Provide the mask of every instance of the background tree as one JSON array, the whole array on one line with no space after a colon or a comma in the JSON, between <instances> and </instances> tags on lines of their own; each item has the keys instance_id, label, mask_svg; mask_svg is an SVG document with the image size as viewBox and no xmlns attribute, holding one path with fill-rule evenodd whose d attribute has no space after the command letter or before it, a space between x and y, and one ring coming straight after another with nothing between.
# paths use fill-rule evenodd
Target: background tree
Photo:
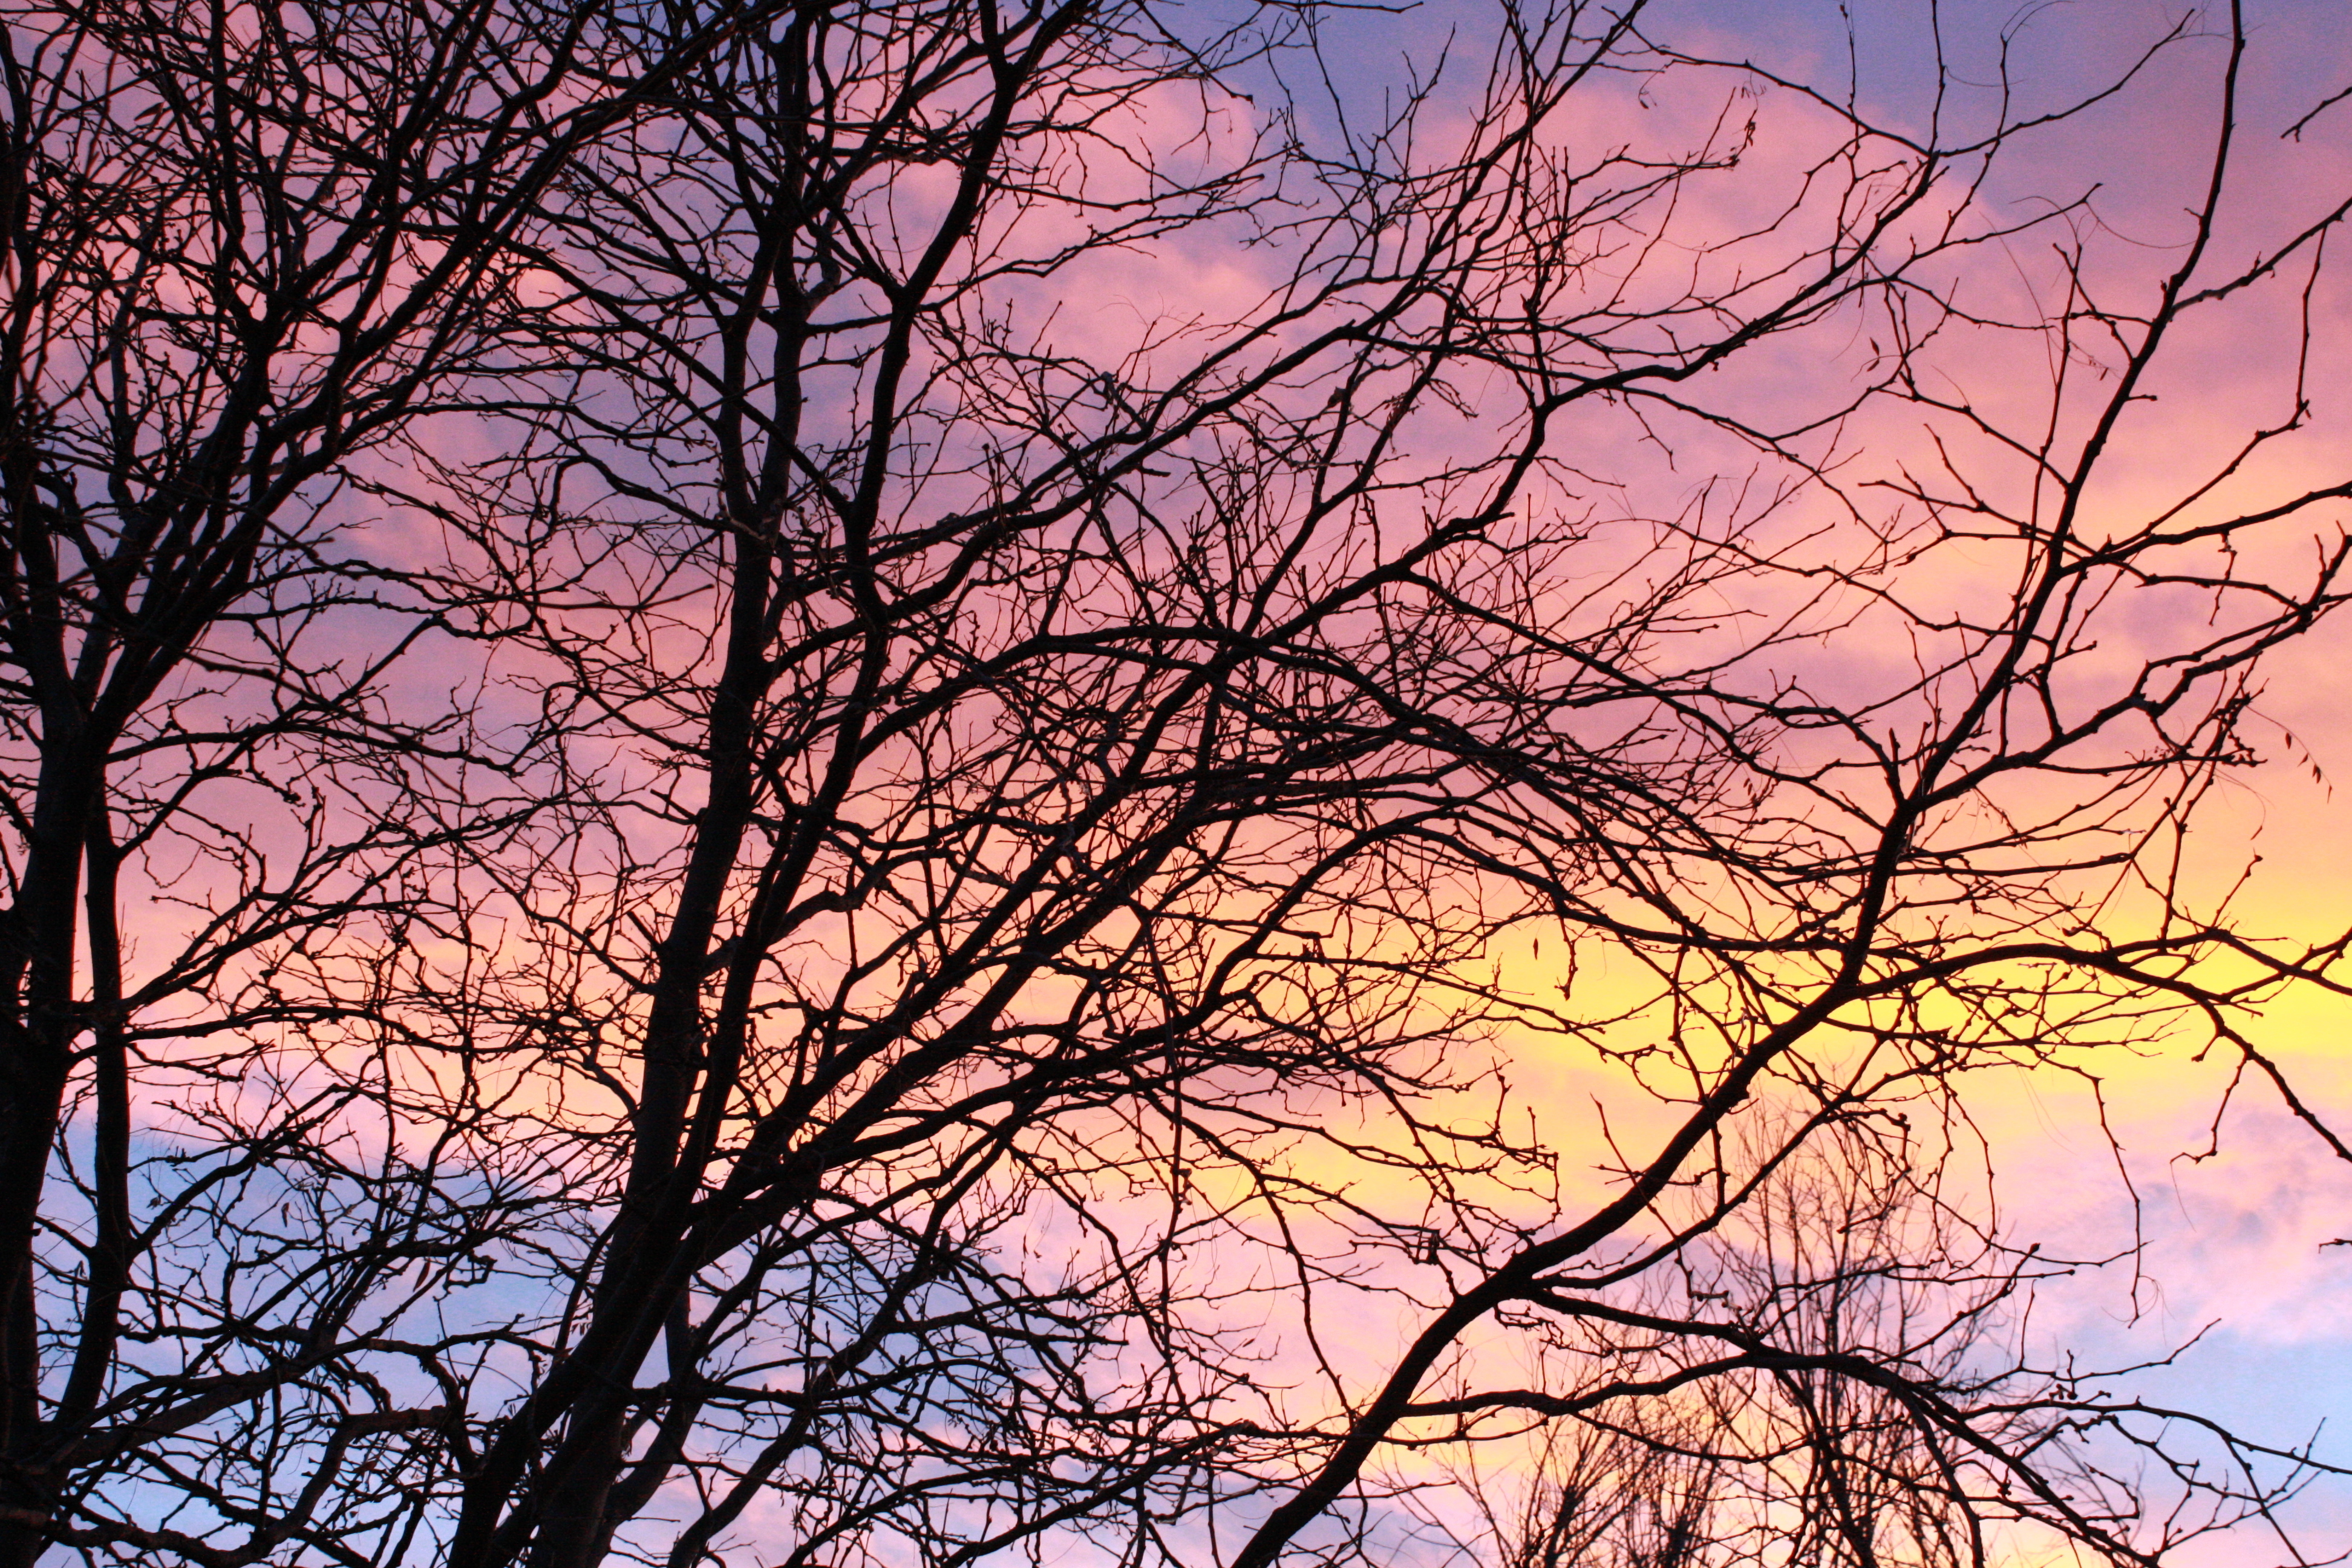
<instances>
[{"instance_id":1,"label":"background tree","mask_svg":"<svg viewBox=\"0 0 2352 1568\"><path fill-rule=\"evenodd\" d=\"M2021 1357L2026 1294L2058 1270L1958 1223L1938 1181L1954 1171L1849 1122L1780 1168L1734 1216L1643 1283L1631 1311L1594 1333L1536 1319L1543 1363L1581 1384L1571 1415L1528 1407L1532 1450L1471 1468L1426 1516L1432 1544L1450 1541L1469 1559L1530 1568L1605 1563L1646 1568L1762 1563L1967 1564L1990 1555L1987 1533L2015 1515L2011 1478L1986 1467L1948 1417L1962 1410L1997 1435L1998 1452L2035 1451L2079 1505L2125 1504L2101 1525L2129 1528L2130 1493L2072 1456L2066 1408L2080 1380L2032 1370ZM1444 1506L1457 1489L1475 1502L1468 1532Z\"/></svg>"},{"instance_id":2,"label":"background tree","mask_svg":"<svg viewBox=\"0 0 2352 1568\"><path fill-rule=\"evenodd\" d=\"M2122 1562L2270 1500L2295 1460L2237 1446L2158 1511L2050 1458L2053 1432L2158 1442L2146 1411L2081 1381L2030 1374L1960 1334L2014 1277L1964 1187L1969 1075L1997 1066L2063 1072L2187 1013L2214 1027L2316 960L2248 945L2172 867L2191 809L2246 745L2258 660L2335 606L2340 547L2296 559L2269 541L2326 534L2344 483L2278 485L2261 458L2308 418L2287 311L2279 408L2181 500L2123 514L2099 492L2182 320L2223 311L2266 328L2315 272L2336 197L2251 244L2225 233L2246 29L2176 26L2071 101L2034 103L1945 59L1926 88L1793 77L1673 47L1642 5L1509 8L1382 100L1319 50L1330 13L918 0L743 17L684 6L621 11L572 90L618 107L519 166L458 159L516 217L479 232L461 375L411 395L406 445L331 470L428 537L393 580L470 647L462 739L327 759L403 859L377 910L333 903L269 973L270 1016L214 1026L332 1104L331 1121L177 1121L171 1156L246 1160L263 1124L305 1152L210 1209L227 1262L159 1237L140 1283L161 1302L272 1283L163 1373L114 1373L103 1415L123 1440L58 1461L63 1520L26 1527L93 1552L569 1565L624 1558L962 1562L1090 1546L1129 1561L1387 1552L1421 1454L1523 1444L1530 1418L1688 1450L1684 1480L1637 1483L1651 1530L1778 1528L1822 1558L1980 1556L1979 1521L2027 1519ZM2085 205L2011 202L2001 163L2173 58L2210 66L2221 132L2186 247L2120 275ZM1577 1143L1507 1096L1514 1051L1586 1065L1612 1087L1610 1138ZM1856 1190L1857 1253L1773 1218L1787 1173L1830 1143ZM2009 315L1979 259L2049 239L2059 291ZM2041 402L1951 390L2020 346L2051 373ZM227 1342L268 1374L185 1405ZM1859 1327L1827 1306L1878 1289L1902 1309ZM413 734L440 698L405 686L383 699Z\"/></svg>"}]
</instances>

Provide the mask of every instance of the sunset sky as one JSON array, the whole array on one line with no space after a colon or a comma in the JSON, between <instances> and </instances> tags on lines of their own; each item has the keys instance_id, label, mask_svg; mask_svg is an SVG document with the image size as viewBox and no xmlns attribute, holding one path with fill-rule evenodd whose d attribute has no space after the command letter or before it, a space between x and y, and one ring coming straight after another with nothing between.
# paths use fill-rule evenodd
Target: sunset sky
<instances>
[{"instance_id":1,"label":"sunset sky","mask_svg":"<svg viewBox=\"0 0 2352 1568\"><path fill-rule=\"evenodd\" d=\"M1520 1568L1591 1523L1568 1568L2155 1562L2195 1509L2263 1497L2303 1444L2327 1464L2278 1522L2192 1541L2167 1568L2352 1560L2352 0L2251 0L2227 178L2215 180L2236 15L2158 0L1658 0L1630 36L1581 0L1045 5L581 5L482 0L470 34L436 0L263 11L34 6L61 149L97 174L13 184L59 258L16 311L47 335L8 458L0 609L17 668L0 756L0 882L19 888L5 1022L49 1068L0 1079L19 1273L0 1361L60 1415L0 1433L0 1558L26 1567L58 1544L129 1562L186 1518L182 1560L702 1564ZM386 113L427 127L378 154Z\"/></svg>"},{"instance_id":2,"label":"sunset sky","mask_svg":"<svg viewBox=\"0 0 2352 1568\"><path fill-rule=\"evenodd\" d=\"M2218 1151L2202 1159L2233 1063L2224 1048L2195 1063L2193 1040L2139 1055L2110 1051L2096 1068L2121 1162L2097 1133L2098 1110L2085 1083L2048 1074L1978 1085L1973 1102L1992 1142L2011 1232L2087 1258L2117 1256L2141 1238L2140 1266L2122 1260L2046 1288L2035 1313L2041 1344L2085 1365L2155 1359L2202 1331L2173 1367L2139 1373L2127 1386L2239 1423L2247 1436L2286 1446L2316 1436L2321 1456L2352 1465L2352 1247L2326 1245L2352 1232L2352 1170L2287 1114L2269 1085L2249 1079L2219 1125ZM2195 839L2217 887L2252 855L2261 858L2231 905L2244 931L2291 942L2323 942L2352 922L2352 625L2341 619L2275 661L2262 708L2274 728L2261 767L2239 772L2203 816ZM2177 48L2116 100L2016 149L1993 193L1996 209L2095 194L2106 265L2153 279L2184 237L2183 211L2209 176L2224 44L2210 38ZM2280 132L2352 80L2352 12L2338 0L2252 4L2242 171L2224 244L2250 256L2313 220L2352 174L2352 100L2336 106L2291 142ZM2108 502L2121 511L2158 503L2253 425L2275 422L2294 303L2290 291L2265 307L2265 331L2221 331L2195 342L2126 439ZM1687 40L1685 23L1703 16L1723 55L1815 81L1842 75L1841 14L1853 17L1865 108L1918 124L1935 46L1923 5L1862 0L1850 7L1721 1L1669 7L1654 31ZM2182 7L2114 0L2023 7L1998 3L1943 6L1943 38L1956 79L1982 88L1994 79L1992 40L2008 32L2019 103L2055 103L2179 18ZM2332 483L2352 456L2352 289L2339 272L2311 295L2313 426L2270 459L2272 479ZM2267 1006L2253 1042L2288 1071L2313 1109L2352 1131L2352 1002L2306 990ZM1476 35L1475 8L1442 0L1402 16L1351 20L1346 47L1378 81L1380 62ZM2321 1556L2352 1549L2352 1483L2321 1478L2294 1512ZM2217 1562L2271 1562L2277 1544L2243 1533L2208 1548ZM1983 364L1984 396L2015 366ZM1966 356L1945 368L1966 380Z\"/></svg>"}]
</instances>

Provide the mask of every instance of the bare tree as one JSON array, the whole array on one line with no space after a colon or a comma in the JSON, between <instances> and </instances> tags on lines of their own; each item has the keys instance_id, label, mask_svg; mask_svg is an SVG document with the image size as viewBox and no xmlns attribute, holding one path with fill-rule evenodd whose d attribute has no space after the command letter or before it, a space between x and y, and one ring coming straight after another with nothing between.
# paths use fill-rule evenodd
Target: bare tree
<instances>
[{"instance_id":1,"label":"bare tree","mask_svg":"<svg viewBox=\"0 0 2352 1568\"><path fill-rule=\"evenodd\" d=\"M562 1113L531 1132L612 1163L568 1163L590 1215L527 1394L487 1432L449 1552L460 1563L588 1563L615 1547L688 1563L766 1510L793 1563L855 1552L961 1561L1118 1510L1138 1552L1193 1508L1230 1520L1316 1455L1234 1560L1262 1563L1343 1500L1402 1427L1537 1400L1517 1389L1425 1398L1465 1328L1505 1311L1601 1321L1595 1282L1668 1263L1823 1126L1948 1089L1974 1064L2052 1059L2201 998L2188 963L2223 937L2159 886L2129 915L2105 884L2146 867L2217 769L2238 758L2252 661L2335 603L2335 552L2299 581L2222 574L2196 557L2341 491L2092 533L2076 514L2174 317L2307 262L2339 206L2242 274L2211 279L2202 240L2132 319L2088 305L2009 324L2116 358L2080 423L2070 375L2028 440L1923 377L1938 335L2003 331L1955 294L1956 268L2001 230L1969 196L2025 119L1953 113L1927 142L1781 83L1807 142L1769 228L1682 230L1675 212L1762 134L1734 112L1669 150L1551 141L1577 96L1631 73L1667 90L1721 73L1735 110L1759 72L1672 51L1600 7L1510 16L1484 82L1458 98L1436 77L1362 134L1342 90L1321 120L1248 115L1233 91L1280 82L1295 58L1249 31L1186 41L1146 11L942 5L812 15L712 64L636 141L597 148L551 205L541 264L566 293L562 331L520 353L565 368L510 456L415 490L496 567L539 663L549 817L477 884L509 909L504 1028L466 1037ZM1684 1117L1596 1212L1523 1223L1508 1194L1538 1169L1451 1052L1507 1016L1623 1059ZM1399 1365L1313 1414L1253 1399L1234 1322L1292 1313L1306 1343L1380 1246L1450 1276ZM1223 238L1275 261L1243 310L1151 317L1118 357L1066 348L1048 308L1124 251ZM1785 476L1656 521L1573 502L1579 437L1639 422L1739 438ZM2030 483L1904 479L1885 505L1835 468L1832 424L1889 402L1983 436ZM1468 966L1532 921L1659 975L1658 994L1587 1014L1475 981ZM1874 335L1873 371L1777 426L1702 378L1760 343ZM2072 679L2126 594L2211 596L2210 628L2096 681ZM1844 703L1809 691L1822 638L1891 637L1908 652L1898 679ZM1914 589L1969 548L1996 552L2004 579L1981 605L1913 605ZM2019 1461L2011 1493L2102 1550L2131 1548ZM1709 1160L1753 1103L1807 1111L1749 1162ZM1702 1320L1685 1328L1727 1376L1778 1353ZM1638 1246L1682 1191L1714 1166L1710 1201ZM1150 132L1181 81L1196 95L1165 152ZM1355 1194L1387 1172L1416 1194L1398 1209Z\"/></svg>"},{"instance_id":2,"label":"bare tree","mask_svg":"<svg viewBox=\"0 0 2352 1568\"><path fill-rule=\"evenodd\" d=\"M436 1166L372 1157L346 1112L390 1109L364 1063L323 1077L281 1052L282 1029L369 1008L368 952L433 919L432 855L515 814L492 794L465 823L439 830L387 815L409 770L450 770L474 757L466 703L396 700L399 664L434 633L436 612L350 530L349 466L491 364L498 336L528 310L501 243L578 143L625 115L686 58L648 59L591 7L487 4L249 7L107 4L9 6L0 44L5 89L0 197L7 235L0 424L0 639L7 700L0 713L7 911L0 933L0 1560L29 1563L50 1542L258 1562L291 1540L324 1544L384 1519L322 1515L403 1473L397 1435L443 1416L393 1405L349 1360L372 1295L448 1277L496 1217L496 1176L472 1169L461 1192ZM205 1503L202 1524L150 1528L84 1506L91 1484L144 1469ZM312 1461L290 1510L243 1510L246 1482L297 1450ZM689 53L754 11L724 7L678 45ZM307 1386L327 1405L289 1420L288 1400ZM642 73L620 83L603 74L617 49ZM205 1543L228 1526L248 1537L235 1549Z\"/></svg>"},{"instance_id":3,"label":"bare tree","mask_svg":"<svg viewBox=\"0 0 2352 1568\"><path fill-rule=\"evenodd\" d=\"M1943 1351L2015 1279L1929 1178L1964 1148L1968 1079L2199 1021L2238 1045L2231 1011L2316 965L2240 939L2174 861L2193 807L2247 743L2259 660L2338 603L2340 483L2260 490L2263 455L2310 418L2288 310L2277 408L2181 499L2123 519L2094 501L2184 319L2292 301L2347 207L2329 197L2273 237L2226 234L2247 30L2172 26L2072 101L2036 106L1949 65L1913 100L1675 47L1634 5L1503 8L1485 44L1369 94L1323 46L1348 10L912 0L755 16L650 5L551 34L504 7L446 37L457 139L513 132L514 154L408 159L373 221L452 258L450 359L386 372L381 448L302 448L432 542L386 572L314 545L317 582L356 582L482 650L480 694L436 710L337 673L323 768L371 827L313 856L335 894L276 914L264 1005L204 1011L241 1075L215 1122L174 1129L232 1268L152 1231L139 1287L172 1315L219 1300L146 1371L109 1363L103 1440L42 1450L24 1540L193 1561L705 1562L746 1539L780 1564L1045 1555L1081 1537L1120 1561L1349 1556L1403 1518L1411 1455L1522 1442L1530 1419L1621 1435L1597 1465L1681 1453L1616 1538L1663 1565L1715 1554L1739 1507L1803 1509L1818 1558L1981 1562L1980 1520L2030 1521L2125 1563L2268 1500L2298 1457L2235 1447L2150 1525L2121 1482L2084 1490L2047 1450L2054 1430L2162 1441L2127 1398ZM2192 233L2155 274L2120 272L2085 203L2012 201L2002 161L2170 60L2212 61L2219 137ZM1644 1120L1587 1149L1518 1117L1513 1048L1590 1063ZM1874 1151L1826 1261L1782 1174L1826 1142ZM2059 295L2010 311L1979 259L2048 241ZM1952 390L2008 343L2056 368L2038 400ZM262 117L310 135L339 66ZM206 625L218 643L266 591L233 577ZM154 1070L212 1071L179 1024ZM1496 1340L1542 1346L1537 1379L1502 1373ZM1856 1326L1852 1301L1892 1289L1905 1310ZM2209 979L2216 952L2255 961L2254 981ZM204 79L201 48L140 80ZM264 1058L289 1106L251 1107Z\"/></svg>"}]
</instances>

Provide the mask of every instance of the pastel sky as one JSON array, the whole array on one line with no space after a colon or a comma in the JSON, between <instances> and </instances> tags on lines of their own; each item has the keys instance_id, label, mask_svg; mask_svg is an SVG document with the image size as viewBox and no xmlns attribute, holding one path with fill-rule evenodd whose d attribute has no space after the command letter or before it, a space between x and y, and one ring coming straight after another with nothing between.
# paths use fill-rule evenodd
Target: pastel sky
<instances>
[{"instance_id":1,"label":"pastel sky","mask_svg":"<svg viewBox=\"0 0 2352 1568\"><path fill-rule=\"evenodd\" d=\"M2267 1086L2248 1083L2214 1129L2232 1063L2182 1040L2100 1061L2100 1100L2084 1079L2037 1073L1980 1082L1970 1103L1992 1146L2008 1232L2058 1256L2124 1258L2046 1286L2033 1319L2040 1352L2093 1366L2158 1360L2202 1331L2195 1348L2117 1386L2228 1420L2254 1439L2284 1447L2317 1438L2321 1456L2352 1466L2352 1248L2326 1245L2352 1232L2352 1169L2286 1115ZM2352 923L2352 618L2292 649L2276 662L2263 710L2274 723L2263 764L2238 774L2210 805L2196 836L2197 872L2217 892L2259 855L2232 906L2241 928L2267 938L2320 942ZM2004 220L2095 192L2096 258L2122 290L2164 270L2205 178L2215 122L2220 41L2192 39L2164 56L2131 89L2056 131L2020 142L1985 197ZM2277 132L2352 79L2352 0L2266 0L2253 8L2246 154L2224 244L2251 256L2306 223L2326 192L2352 190L2352 101L2288 143ZM1684 0L1655 11L1654 34L1813 82L1842 83L1849 9L1864 111L1922 134L1932 109L1936 42L1925 0ZM2193 326L2172 374L2126 435L2102 500L2120 519L2160 509L2255 423L2275 422L2292 371L2293 315L2273 300L2203 339ZM1990 112L2005 35L2017 115L2066 102L2179 21L2179 8L2145 0L2094 0L2021 10L2004 0L1944 5L1939 34L1954 84L1944 110L1964 125ZM1123 351L1139 321L1207 300L1233 300L1238 316L1267 285L1248 254L1205 243L1173 266L1111 257L1049 300L1066 348L1099 331L1106 353ZM1476 0L1432 0L1399 14L1366 10L1334 21L1326 37L1339 98L1367 110L1402 77L1401 63L1479 54L1493 12ZM2352 290L2339 275L2312 295L2314 425L2243 477L2245 487L2338 482L2352 467ZM2285 1067L2312 1105L2352 1136L2352 1002L2313 993L2283 998L2264 1014L2254 1043ZM1579 1160L1592 1129L1575 1107L1586 1080L1529 1041L1515 1077ZM1967 284L1990 306L2024 310L2050 273L2042 238L1980 258ZM2352 1482L2320 1480L2294 1510L2307 1550L2323 1558L2352 1548ZM1748 396L1801 398L1834 385L1807 348L1760 354ZM1955 353L1941 368L1990 404L2039 391L2011 362ZM1612 83L1572 134L1609 136L1612 114L1681 112L1668 96L1643 110ZM2241 1533L2192 1558L2235 1564L2277 1562L2277 1543ZM1358 1320L1362 1363L1376 1366L1395 1349L1400 1321L1372 1314ZM1686 487L1738 453L1698 449L1670 481ZM1649 455L1612 449L1585 466L1650 463ZM1895 420L1866 434L1890 444L1911 438ZM1753 221L1727 186L1720 217ZM1757 161L1789 155L1767 135ZM2307 552L2307 530L2277 548Z\"/></svg>"},{"instance_id":2,"label":"pastel sky","mask_svg":"<svg viewBox=\"0 0 2352 1568\"><path fill-rule=\"evenodd\" d=\"M2119 1051L2099 1064L2106 1119L2122 1157L2098 1134L2099 1110L2084 1082L2039 1075L1981 1087L1975 1103L1993 1145L2011 1232L2080 1256L2139 1255L2045 1289L2035 1320L2045 1349L2095 1365L2158 1358L2203 1331L2175 1363L2128 1382L2152 1402L2197 1407L2281 1446L2316 1438L2321 1456L2352 1466L2352 1247L2327 1245L2352 1233L2352 1169L2288 1116L2268 1086L2248 1082L2214 1127L2231 1062L2191 1059L2192 1042L2140 1057ZM2194 848L2216 887L2259 856L2231 906L2242 930L2282 940L2319 942L2352 925L2352 626L2340 620L2275 661L2262 708L2273 726L2262 765L2237 773L2200 822ZM2115 273L2161 271L2210 168L2222 42L2188 42L2127 92L2057 133L2025 143L1988 195L2010 211L2091 191ZM2352 189L2352 100L2288 142L2281 130L2352 80L2352 10L2340 0L2264 0L2247 8L2253 43L2244 105L2244 153L2223 241L2241 258L2274 245ZM2290 295L2261 321L2189 340L2156 404L2141 412L2105 499L2119 514L2157 505L2253 424L2273 422L2292 381ZM1715 0L1658 12L1657 37L1710 36L1719 52L1815 79L1842 73L1843 15L1853 19L1864 106L1900 121L1923 118L1935 43L1920 0L1834 5ZM2005 32L2019 104L2054 104L2182 17L2181 7L2122 0L2020 8L2003 1L1944 5L1940 30L1955 78L1985 89ZM2340 272L2311 293L2313 425L2269 459L2263 483L2338 484L2352 467L2352 290ZM2352 1002L2306 991L2266 1007L2254 1043L2285 1068L2313 1108L2352 1134ZM1344 48L1364 65L1359 82L1392 79L1394 63L1477 35L1476 8L1440 0L1402 16L1350 18ZM2320 1479L2293 1511L2305 1550L2324 1558L2352 1549L2352 1482ZM2206 1547L2202 1558L2229 1563L2279 1561L2279 1543L2242 1534ZM2308 551L2308 531L2279 548Z\"/></svg>"},{"instance_id":3,"label":"pastel sky","mask_svg":"<svg viewBox=\"0 0 2352 1568\"><path fill-rule=\"evenodd\" d=\"M2321 1456L2352 1467L2352 1247L2327 1245L2352 1235L2352 1168L2285 1113L2268 1086L2248 1082L2215 1126L2232 1063L2185 1038L2101 1059L2097 1100L2088 1080L2037 1072L1979 1082L1970 1104L1991 1146L2008 1232L2059 1256L2121 1259L2047 1285L2033 1320L2041 1353L2092 1365L2153 1361L2203 1332L2174 1363L2118 1385L2230 1421L2255 1440L2288 1447L2317 1437ZM2088 0L2021 9L2007 0L1945 5L1936 31L1924 0L1676 0L1655 12L1654 33L1798 79L1841 83L1850 16L1861 108L1897 127L1925 132L1939 37L1955 84L1946 110L1963 122L1990 111L2005 36L2018 114L2066 101L2180 19L2179 8L2151 0ZM2262 765L2240 772L2209 805L2195 838L2191 873L2214 897L2251 864L2231 907L2242 930L2284 942L2323 942L2352 922L2352 621L2345 618L2276 659L2262 710L2273 725ZM2203 180L2215 121L2220 41L2192 39L2165 55L2134 89L2056 131L2021 142L1986 194L1988 210L2006 219L2093 192L2097 262L2124 290L2168 266ZM2352 185L2352 100L2289 142L2278 132L2352 79L2352 0L2261 0L2250 12L2256 49L2249 77L2247 150L2224 243L2241 257L2274 246ZM2120 519L2159 510L2252 426L2276 422L2292 374L2293 291L2234 315L2228 329L2186 338L2180 358L2126 436L2101 501ZM2313 426L2240 478L2242 489L2339 481L2352 470L2352 290L2340 272L2311 294ZM1327 37L1340 94L1373 97L1453 41L1474 54L1493 14L1476 0L1434 0L1399 13L1370 10L1340 17ZM1204 248L1179 268L1110 261L1087 293L1054 300L1066 342L1084 339L1092 305L1109 345L1188 295L1247 300L1265 285L1246 257ZM2310 1104L2352 1141L2352 1000L2310 992L2282 997L2262 1016L2253 1042L2284 1067ZM1589 1137L1577 1068L1526 1041L1514 1077L1564 1141ZM2040 239L1980 258L1967 283L1991 307L2025 309L2050 276ZM2316 1557L2352 1550L2352 1481L2320 1480L2294 1510ZM1794 352L1762 354L1744 396L1801 400L1843 374ZM2010 361L1954 352L1941 369L1990 403L2035 391ZM2243 1534L2209 1546L2197 1560L2246 1565L2279 1560L2276 1543ZM1690 487L1738 455L1700 447L1654 482ZM1574 134L1609 135L1609 116L1636 111L1630 89L1610 95ZM1361 1356L1376 1363L1393 1349L1394 1321L1363 1319ZM1911 437L1894 420L1858 434L1893 452ZM1655 465L1652 454L1610 450L1586 467ZM2282 560L2308 552L2308 529L2276 544ZM1750 217L1724 195L1723 220ZM1767 137L1759 162L1787 155Z\"/></svg>"}]
</instances>

